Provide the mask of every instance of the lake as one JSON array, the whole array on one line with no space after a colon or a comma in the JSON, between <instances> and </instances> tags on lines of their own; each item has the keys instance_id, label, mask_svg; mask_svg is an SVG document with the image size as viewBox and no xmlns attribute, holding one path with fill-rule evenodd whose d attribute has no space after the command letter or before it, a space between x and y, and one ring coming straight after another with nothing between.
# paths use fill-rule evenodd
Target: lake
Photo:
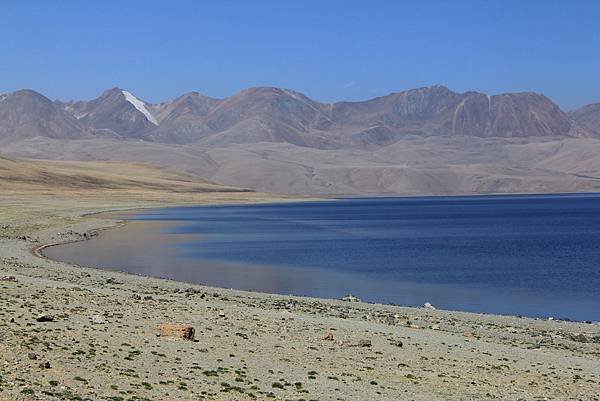
<instances>
[{"instance_id":1,"label":"lake","mask_svg":"<svg viewBox=\"0 0 600 401\"><path fill-rule=\"evenodd\" d=\"M338 298L350 293L366 301L414 306L429 302L438 308L477 312L600 321L600 194L584 195L473 196L351 199L277 204L183 207L151 210L122 217L129 221L126 227L107 231L89 241L47 248L43 253L50 258L78 264L222 287L273 293Z\"/></svg>"}]
</instances>

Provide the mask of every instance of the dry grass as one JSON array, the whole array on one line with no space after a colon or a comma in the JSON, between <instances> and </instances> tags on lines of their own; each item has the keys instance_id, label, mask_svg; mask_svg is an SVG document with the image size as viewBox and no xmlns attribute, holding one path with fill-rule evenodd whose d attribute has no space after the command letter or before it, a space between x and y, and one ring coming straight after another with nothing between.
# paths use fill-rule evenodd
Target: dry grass
<instances>
[{"instance_id":1,"label":"dry grass","mask_svg":"<svg viewBox=\"0 0 600 401\"><path fill-rule=\"evenodd\" d=\"M231 192L250 192L247 190L222 186L191 175L141 163L101 161L37 161L0 158L0 188L9 191L46 191L50 190L65 191L87 190L132 191L163 191L181 193Z\"/></svg>"},{"instance_id":2,"label":"dry grass","mask_svg":"<svg viewBox=\"0 0 600 401\"><path fill-rule=\"evenodd\" d=\"M0 224L0 234L16 235L16 233L26 234L41 229L48 229L65 224L71 224L80 220L82 214L105 210L117 210L187 204L241 203L275 201L292 199L287 197L222 186L196 177L192 175L140 163L117 162L43 161L20 160L0 158Z\"/></svg>"}]
</instances>

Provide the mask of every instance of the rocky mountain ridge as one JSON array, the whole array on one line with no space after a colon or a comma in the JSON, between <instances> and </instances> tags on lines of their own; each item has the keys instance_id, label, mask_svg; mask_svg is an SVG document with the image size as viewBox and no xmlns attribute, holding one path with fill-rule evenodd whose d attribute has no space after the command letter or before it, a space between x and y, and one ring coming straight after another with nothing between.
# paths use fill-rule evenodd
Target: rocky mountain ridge
<instances>
[{"instance_id":1,"label":"rocky mountain ridge","mask_svg":"<svg viewBox=\"0 0 600 401\"><path fill-rule=\"evenodd\" d=\"M600 103L594 103L577 109L569 113L571 118L579 123L581 127L589 132L598 136L600 136Z\"/></svg>"},{"instance_id":2,"label":"rocky mountain ridge","mask_svg":"<svg viewBox=\"0 0 600 401\"><path fill-rule=\"evenodd\" d=\"M250 88L223 99L216 99L194 92L187 93L171 101L158 104L149 104L120 88L109 89L92 101L52 101L35 91L23 90L0 96L0 141L7 142L17 139L40 137L67 139L83 139L100 136L126 140L142 140L152 142L176 144L195 144L211 147L264 142L283 143L318 149L337 149L350 148L370 150L384 147L410 136L439 136L443 137L470 136L485 138L574 137L600 136L600 105L590 105L569 113L563 111L544 95L529 92L488 95L477 92L456 93L443 86L437 85L395 93L365 101L326 103L317 102L300 93L287 89L267 87Z\"/></svg>"}]
</instances>

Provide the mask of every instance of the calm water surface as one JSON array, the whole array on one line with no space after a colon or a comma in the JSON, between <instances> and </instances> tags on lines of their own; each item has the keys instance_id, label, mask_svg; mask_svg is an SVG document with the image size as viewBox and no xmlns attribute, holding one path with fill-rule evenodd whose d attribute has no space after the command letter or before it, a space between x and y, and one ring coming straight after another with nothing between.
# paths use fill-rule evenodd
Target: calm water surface
<instances>
[{"instance_id":1,"label":"calm water surface","mask_svg":"<svg viewBox=\"0 0 600 401\"><path fill-rule=\"evenodd\" d=\"M124 229L109 231L90 241L50 248L44 253L49 257L83 265L89 265L218 286L276 293L338 298L349 292L367 301L412 305L430 302L440 308L495 313L600 321L600 195L560 195L556 196L486 196L356 199L288 204L189 207L154 210L126 217L133 221Z\"/></svg>"}]
</instances>

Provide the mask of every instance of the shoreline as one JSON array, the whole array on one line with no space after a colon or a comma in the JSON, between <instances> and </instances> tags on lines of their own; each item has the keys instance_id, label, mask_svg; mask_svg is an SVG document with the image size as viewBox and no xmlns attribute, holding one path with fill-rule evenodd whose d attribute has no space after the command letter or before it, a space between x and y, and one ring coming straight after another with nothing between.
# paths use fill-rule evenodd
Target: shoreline
<instances>
[{"instance_id":1,"label":"shoreline","mask_svg":"<svg viewBox=\"0 0 600 401\"><path fill-rule=\"evenodd\" d=\"M46 248L80 242L90 241L101 232L119 229L127 227L127 220L110 218L101 218L102 223L111 222L115 224L94 226L85 231L85 235L75 239L67 239L63 241L43 244L34 246L29 249L32 256L55 263L62 264L79 269L96 270L100 272L115 273L134 277L172 282L181 285L198 286L216 290L231 291L260 296L290 298L288 297L327 302L345 302L340 299L315 297L289 294L283 294L219 287L176 280L164 277L159 277L147 275L140 275L121 270L112 270L100 267L78 265L50 258L41 253ZM535 317L507 314L500 314L443 309L429 309L441 312L490 317L522 319L538 321L551 321L600 326L600 322L579 321L567 319ZM179 207L213 206L211 205L173 204L168 206L155 206L139 207L128 209L108 209L85 213L79 216L85 219L99 215L121 213L130 214L146 210ZM379 303L360 300L356 303L378 307L384 307L423 310L423 307ZM245 205L262 204L260 203L245 203ZM291 202L299 202L303 200L291 200ZM216 204L220 207L228 204Z\"/></svg>"},{"instance_id":2,"label":"shoreline","mask_svg":"<svg viewBox=\"0 0 600 401\"><path fill-rule=\"evenodd\" d=\"M190 285L201 285L209 288L238 291L275 296L291 296L302 298L318 299L324 301L335 301L341 298L291 294L285 294L281 292L272 292L264 290L251 290L240 288L207 284L167 277L133 272L129 270L123 270L117 267L113 268L70 262L58 258L54 259L45 255L44 250L53 247L92 240L99 235L110 230L126 229L128 225L128 219L120 219L115 215L132 216L142 213L147 210L165 209L187 207L214 206L212 205L193 205L181 204L157 208L151 206L131 209L115 210L106 210L83 214L81 218L98 217L105 221L110 221L114 224L96 229L92 228L87 231L82 238L69 241L44 244L33 248L32 252L35 256L61 263L66 263L80 268L85 266L104 271L112 271L135 276L160 279ZM456 309L435 308L447 312L462 313L491 316L521 318L537 320L559 321L586 324L600 325L600 321L588 320L580 320L565 316L552 314L535 316L512 313L501 313L472 311ZM360 300L365 304L419 309L423 306L379 302L366 300ZM164 220L165 224L172 226L177 223L170 220ZM247 203L245 205L264 204L262 203ZM292 202L304 202L301 200L292 200ZM217 206L228 206L228 204L220 204ZM357 292L355 295L362 295Z\"/></svg>"},{"instance_id":3,"label":"shoreline","mask_svg":"<svg viewBox=\"0 0 600 401\"><path fill-rule=\"evenodd\" d=\"M108 270L74 266L35 256L33 249L46 245L87 239L92 231L115 228L118 224L88 214L124 211L129 205L57 201L52 199L51 207L34 200L33 206L9 221L0 240L0 277L15 277L15 281L0 281L0 312L6 323L0 333L0 398L28 401L40 396L56 399L75 396L93 399L116 397L158 400L184 399L245 400L259 399L380 400L477 400L495 398L513 400L543 396L557 400L567 396L593 400L600 391L600 342L600 326L581 323L429 309L261 293L204 286ZM156 337L156 326L165 323L184 323L196 328L196 342ZM173 206L177 203L148 204L131 205L130 210ZM53 314L56 320L47 324L34 320L39 313ZM37 367L48 360L50 369ZM28 353L36 353L35 361L28 358ZM578 368L576 380L570 367ZM19 197L12 204L21 204Z\"/></svg>"},{"instance_id":4,"label":"shoreline","mask_svg":"<svg viewBox=\"0 0 600 401\"><path fill-rule=\"evenodd\" d=\"M108 218L107 221L114 221L115 224L111 226L95 228L91 228L85 232L83 238L72 240L67 240L63 242L48 243L35 246L30 249L33 255L42 259L52 260L61 263L67 263L58 260L54 260L44 255L42 251L48 248L72 243L88 241L92 239L101 232L125 227L127 224L126 220L117 220ZM119 212L122 210L102 210L102 211L87 213L81 215L82 218L86 218L99 215ZM124 209L123 212L128 212L133 213L137 210L141 211L153 208L149 206L148 208Z\"/></svg>"}]
</instances>

